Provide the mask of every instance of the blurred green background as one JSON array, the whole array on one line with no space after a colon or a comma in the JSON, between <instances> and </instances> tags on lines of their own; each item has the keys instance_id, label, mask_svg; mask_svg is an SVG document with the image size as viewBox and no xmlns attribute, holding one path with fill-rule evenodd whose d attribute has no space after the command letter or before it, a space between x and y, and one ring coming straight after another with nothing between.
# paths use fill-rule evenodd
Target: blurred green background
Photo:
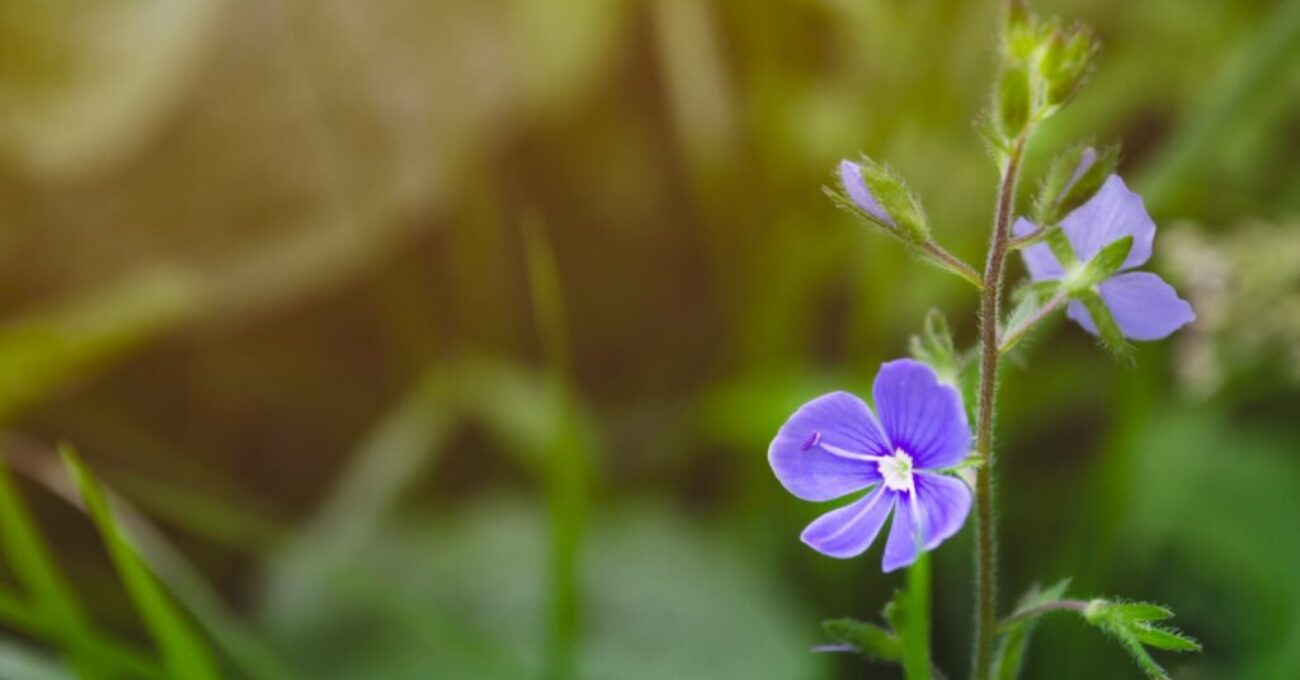
<instances>
[{"instance_id":1,"label":"blurred green background","mask_svg":"<svg viewBox=\"0 0 1300 680\"><path fill-rule=\"evenodd\" d=\"M77 656L104 646L153 659L155 642L91 522L76 509L53 445L69 441L119 500L119 516L227 678L897 678L893 669L812 653L823 617L872 617L902 578L878 572L879 547L853 562L828 560L798 543L799 530L826 509L792 499L771 477L765 445L794 406L830 388L866 392L878 363L901 356L929 307L944 309L962 343L973 341L975 298L960 280L929 269L836 211L820 192L837 160L865 151L896 166L924 198L938 239L971 263L982 257L996 176L972 127L992 76L998 3L925 0L393 0L389 1L5 0L0 8L0 447L12 478L0 486L0 678L138 677ZM1300 2L1251 0L1058 0L1035 8L1093 25L1104 43L1099 70L1082 95L1037 138L1026 187L1054 149L1083 138L1124 143L1123 171L1161 225L1154 263L1192 301L1200 320L1167 342L1142 347L1135 366L1116 365L1077 327L1059 322L1040 333L1004 381L999 467L1004 607L1033 582L1073 576L1075 594L1137 597L1169 603L1206 653L1164 658L1178 678L1300 678L1300 292ZM1029 678L1138 677L1118 647L1064 616L1045 623L1030 652ZM966 672L971 593L969 528L935 554L935 656L952 676ZM51 555L31 558L16 498L30 508ZM49 593L71 593L81 623L42 610ZM51 563L67 578L40 585Z\"/></svg>"}]
</instances>

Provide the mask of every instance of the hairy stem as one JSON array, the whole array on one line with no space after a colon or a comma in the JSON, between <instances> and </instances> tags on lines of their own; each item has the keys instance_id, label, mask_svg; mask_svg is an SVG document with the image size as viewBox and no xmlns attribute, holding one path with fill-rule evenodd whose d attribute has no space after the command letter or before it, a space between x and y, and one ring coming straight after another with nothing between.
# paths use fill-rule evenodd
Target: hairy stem
<instances>
[{"instance_id":1,"label":"hairy stem","mask_svg":"<svg viewBox=\"0 0 1300 680\"><path fill-rule=\"evenodd\" d=\"M960 276L978 289L983 290L984 282L978 271L962 260L949 252L931 240L923 244L920 248L938 261L944 263L949 271Z\"/></svg>"},{"instance_id":2,"label":"hairy stem","mask_svg":"<svg viewBox=\"0 0 1300 680\"><path fill-rule=\"evenodd\" d=\"M1019 170L1027 135L1022 134L1015 142L1002 173L995 220L983 280L980 311L980 374L979 379L976 448L983 464L977 470L975 494L977 539L975 572L976 576L976 608L972 676L976 680L988 680L997 622L996 585L996 539L993 503L993 454L992 447L997 374L999 357L998 328L1001 311L1001 295L1005 261L1008 253L1009 228L1014 206Z\"/></svg>"},{"instance_id":3,"label":"hairy stem","mask_svg":"<svg viewBox=\"0 0 1300 680\"><path fill-rule=\"evenodd\" d=\"M1058 611L1074 611L1082 614L1087 610L1089 603L1081 600L1066 599L1059 600L1021 609L1003 619L998 625L999 629L1005 629L1016 624L1036 617L1043 614Z\"/></svg>"}]
</instances>

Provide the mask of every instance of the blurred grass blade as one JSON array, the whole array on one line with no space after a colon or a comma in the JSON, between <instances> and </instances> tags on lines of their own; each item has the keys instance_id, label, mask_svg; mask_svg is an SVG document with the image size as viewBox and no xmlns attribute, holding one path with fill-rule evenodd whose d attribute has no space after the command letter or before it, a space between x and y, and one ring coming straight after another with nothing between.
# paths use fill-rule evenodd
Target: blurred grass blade
<instances>
[{"instance_id":1,"label":"blurred grass blade","mask_svg":"<svg viewBox=\"0 0 1300 680\"><path fill-rule=\"evenodd\" d=\"M149 680L162 679L162 674L153 661L137 651L107 639L88 636L79 643L81 652L88 661L78 668L82 677L98 677L95 673L102 670L114 669L131 678L140 678ZM0 590L0 624L31 637L45 639L57 636L58 630L54 629L14 593ZM0 677L8 680L11 676L0 673Z\"/></svg>"},{"instance_id":2,"label":"blurred grass blade","mask_svg":"<svg viewBox=\"0 0 1300 680\"><path fill-rule=\"evenodd\" d=\"M100 486L69 446L62 446L59 451L63 461L77 485L90 516L98 528L110 556L128 592L158 646L167 675L178 680L218 680L221 676L204 642L181 611L176 607L140 557L119 525Z\"/></svg>"},{"instance_id":3,"label":"blurred grass blade","mask_svg":"<svg viewBox=\"0 0 1300 680\"><path fill-rule=\"evenodd\" d=\"M5 464L0 459L0 541L7 563L19 582L31 596L37 620L48 627L49 632L66 647L74 666L84 677L99 677L85 656L84 651L94 637L77 597L55 563L26 505L22 500Z\"/></svg>"},{"instance_id":4,"label":"blurred grass blade","mask_svg":"<svg viewBox=\"0 0 1300 680\"><path fill-rule=\"evenodd\" d=\"M578 424L576 397L573 392L571 359L561 283L554 255L541 223L534 220L524 225L526 253L534 313L555 400L561 406L558 427L553 438L544 447L546 490L551 524L549 610L547 677L558 680L573 677L578 666L580 585L579 565L581 542L587 509L588 463Z\"/></svg>"},{"instance_id":5,"label":"blurred grass blade","mask_svg":"<svg viewBox=\"0 0 1300 680\"><path fill-rule=\"evenodd\" d=\"M85 378L113 358L151 337L157 330L185 317L195 309L195 280L173 269L141 275L118 286L95 292L59 307L11 322L0 329L0 421L5 420L15 412L42 399L71 380Z\"/></svg>"},{"instance_id":6,"label":"blurred grass blade","mask_svg":"<svg viewBox=\"0 0 1300 680\"><path fill-rule=\"evenodd\" d=\"M212 637L248 677L257 680L276 680L292 677L264 641L260 633L251 629L234 614L194 566L151 524L134 508L119 497L113 497L117 523L131 538L143 558L174 596ZM28 443L25 447L21 438L6 436L2 438L5 456L16 470L83 512L87 510L69 476L52 463L52 452ZM131 672L131 677L162 677L151 661L112 644L95 642L90 650L110 654L115 666ZM4 598L0 596L0 620L13 624L11 620L4 618L7 613Z\"/></svg>"},{"instance_id":7,"label":"blurred grass blade","mask_svg":"<svg viewBox=\"0 0 1300 680\"><path fill-rule=\"evenodd\" d=\"M315 560L343 559L351 556L381 522L391 504L434 458L433 454L448 434L450 427L444 402L444 370L433 369L428 371L385 417L365 440L340 478L338 486L328 497L295 542L298 550L311 549Z\"/></svg>"}]
</instances>

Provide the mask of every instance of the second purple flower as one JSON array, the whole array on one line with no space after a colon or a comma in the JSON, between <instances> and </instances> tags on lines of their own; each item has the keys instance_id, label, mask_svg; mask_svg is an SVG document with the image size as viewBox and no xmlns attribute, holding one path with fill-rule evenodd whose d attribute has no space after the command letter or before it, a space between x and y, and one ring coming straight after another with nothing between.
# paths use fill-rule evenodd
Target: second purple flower
<instances>
[{"instance_id":1,"label":"second purple flower","mask_svg":"<svg viewBox=\"0 0 1300 680\"><path fill-rule=\"evenodd\" d=\"M873 385L873 398L880 419L862 399L842 391L818 397L799 408L781 428L769 448L769 461L778 480L794 495L808 501L826 501L871 488L863 497L812 522L802 534L802 541L827 556L842 558L858 556L872 544L892 512L894 517L885 548L882 566L886 573L915 562L919 549L931 550L960 530L970 510L971 492L962 481L939 471L961 463L970 450L972 436L960 395L954 387L941 383L928 365L905 358L884 364Z\"/></svg>"}]
</instances>

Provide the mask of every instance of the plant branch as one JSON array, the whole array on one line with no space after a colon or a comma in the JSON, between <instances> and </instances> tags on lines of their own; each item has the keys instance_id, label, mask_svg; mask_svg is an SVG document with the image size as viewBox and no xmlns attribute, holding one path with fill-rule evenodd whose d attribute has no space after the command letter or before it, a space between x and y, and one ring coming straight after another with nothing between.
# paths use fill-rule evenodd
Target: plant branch
<instances>
[{"instance_id":1,"label":"plant branch","mask_svg":"<svg viewBox=\"0 0 1300 680\"><path fill-rule=\"evenodd\" d=\"M1010 238L1007 245L1010 250L1017 250L1034 244L1042 240L1058 227L1057 225L1043 225L1037 227L1029 233L1018 237L1014 237Z\"/></svg>"},{"instance_id":2,"label":"plant branch","mask_svg":"<svg viewBox=\"0 0 1300 680\"><path fill-rule=\"evenodd\" d=\"M1021 609L1001 620L998 625L998 630L1005 630L1012 626L1043 614L1058 611L1073 611L1083 614L1086 610L1089 603L1081 600L1063 599Z\"/></svg>"},{"instance_id":3,"label":"plant branch","mask_svg":"<svg viewBox=\"0 0 1300 680\"><path fill-rule=\"evenodd\" d=\"M933 240L929 240L918 247L937 261L942 262L948 270L964 279L981 291L984 287L984 282L979 272L973 267L949 252Z\"/></svg>"},{"instance_id":4,"label":"plant branch","mask_svg":"<svg viewBox=\"0 0 1300 680\"><path fill-rule=\"evenodd\" d=\"M1014 327L1008 329L1003 334L998 346L999 355L1007 353L1011 349L1021 340L1026 333L1045 318L1065 304L1068 299L1067 294L1059 293L1041 306L1030 316Z\"/></svg>"},{"instance_id":5,"label":"plant branch","mask_svg":"<svg viewBox=\"0 0 1300 680\"><path fill-rule=\"evenodd\" d=\"M1015 142L1003 170L993 230L983 280L980 313L980 374L979 378L976 449L984 464L977 469L975 494L977 539L976 564L976 608L972 676L977 680L987 680L989 676L997 618L996 583L996 540L993 505L993 453L992 448L997 369L1000 356L998 349L998 328L1000 316L1002 283L1006 258L1008 253L1009 229L1014 206L1020 165L1028 133L1024 131Z\"/></svg>"}]
</instances>

